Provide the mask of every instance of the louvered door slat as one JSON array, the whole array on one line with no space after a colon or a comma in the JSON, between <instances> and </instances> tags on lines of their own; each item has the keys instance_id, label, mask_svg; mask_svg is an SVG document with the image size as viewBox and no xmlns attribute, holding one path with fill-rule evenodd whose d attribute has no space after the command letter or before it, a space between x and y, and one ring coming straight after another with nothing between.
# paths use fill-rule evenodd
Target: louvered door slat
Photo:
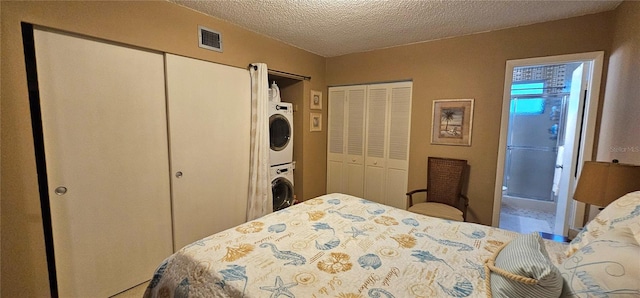
<instances>
[{"instance_id":1,"label":"louvered door slat","mask_svg":"<svg viewBox=\"0 0 640 298\"><path fill-rule=\"evenodd\" d=\"M367 157L384 158L385 136L386 113L387 99L387 88L380 88L378 89L370 89L367 104Z\"/></svg>"},{"instance_id":2,"label":"louvered door slat","mask_svg":"<svg viewBox=\"0 0 640 298\"><path fill-rule=\"evenodd\" d=\"M355 86L350 88L347 95L347 119L347 154L346 189L345 193L360 197L364 196L364 141L365 107L366 86Z\"/></svg>"},{"instance_id":3,"label":"louvered door slat","mask_svg":"<svg viewBox=\"0 0 640 298\"><path fill-rule=\"evenodd\" d=\"M391 92L390 126L389 137L389 159L408 161L408 146L410 127L409 118L410 120L411 106L411 87L403 87L401 88L393 88Z\"/></svg>"},{"instance_id":4,"label":"louvered door slat","mask_svg":"<svg viewBox=\"0 0 640 298\"><path fill-rule=\"evenodd\" d=\"M348 116L347 150L348 156L363 156L364 131L365 97L365 89L360 90L349 90L348 95Z\"/></svg>"},{"instance_id":5,"label":"louvered door slat","mask_svg":"<svg viewBox=\"0 0 640 298\"><path fill-rule=\"evenodd\" d=\"M342 89L330 89L328 99L328 143L327 166L327 193L341 192L345 192L346 183L345 182L345 168L344 163L346 155L344 151L345 121L345 112L346 90Z\"/></svg>"},{"instance_id":6,"label":"louvered door slat","mask_svg":"<svg viewBox=\"0 0 640 298\"><path fill-rule=\"evenodd\" d=\"M384 193L385 179L385 141L387 114L387 106L388 88L384 85L377 85L373 87L369 87L367 100L366 145L365 168L365 197L370 200L380 203L384 203L385 199Z\"/></svg>"},{"instance_id":7,"label":"louvered door slat","mask_svg":"<svg viewBox=\"0 0 640 298\"><path fill-rule=\"evenodd\" d=\"M329 129L329 153L343 154L344 146L344 118L345 114L344 108L346 92L343 90L338 91L331 91L329 95L329 108L328 115L329 121L328 125Z\"/></svg>"},{"instance_id":8,"label":"louvered door slat","mask_svg":"<svg viewBox=\"0 0 640 298\"><path fill-rule=\"evenodd\" d=\"M405 194L407 190L408 174L409 141L410 129L411 105L411 93L412 87L411 83L399 83L390 87L391 91L389 114L388 155L386 162L385 193L385 204L399 208L406 208L406 198Z\"/></svg>"}]
</instances>

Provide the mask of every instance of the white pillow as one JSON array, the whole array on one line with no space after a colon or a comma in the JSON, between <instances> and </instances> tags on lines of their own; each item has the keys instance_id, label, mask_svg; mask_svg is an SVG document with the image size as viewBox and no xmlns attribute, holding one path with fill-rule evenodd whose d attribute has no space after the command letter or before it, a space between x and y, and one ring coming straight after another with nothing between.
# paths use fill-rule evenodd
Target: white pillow
<instances>
[{"instance_id":1,"label":"white pillow","mask_svg":"<svg viewBox=\"0 0 640 298\"><path fill-rule=\"evenodd\" d=\"M636 191L625 195L613 202L601 211L594 219L590 221L576 237L572 240L567 249L566 255L570 256L578 250L613 228L624 227L629 227L636 240L640 243L640 191Z\"/></svg>"},{"instance_id":2,"label":"white pillow","mask_svg":"<svg viewBox=\"0 0 640 298\"><path fill-rule=\"evenodd\" d=\"M622 297L640 297L640 291L639 279L640 275L640 246L628 227L622 227L610 230L577 251L560 265L559 269L564 280L562 297L603 297L607 296Z\"/></svg>"}]
</instances>

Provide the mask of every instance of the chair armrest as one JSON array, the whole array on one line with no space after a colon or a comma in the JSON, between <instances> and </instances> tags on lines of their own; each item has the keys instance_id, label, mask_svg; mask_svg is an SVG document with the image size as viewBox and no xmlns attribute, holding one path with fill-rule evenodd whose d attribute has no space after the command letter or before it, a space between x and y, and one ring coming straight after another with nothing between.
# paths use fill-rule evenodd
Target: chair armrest
<instances>
[{"instance_id":1,"label":"chair armrest","mask_svg":"<svg viewBox=\"0 0 640 298\"><path fill-rule=\"evenodd\" d=\"M414 206L413 205L412 195L419 192L427 192L427 191L426 187L425 189L419 189L413 190L409 192L406 193L406 194L408 198L408 207Z\"/></svg>"},{"instance_id":2,"label":"chair armrest","mask_svg":"<svg viewBox=\"0 0 640 298\"><path fill-rule=\"evenodd\" d=\"M461 194L460 197L462 200L459 201L464 203L462 204L461 204L459 209L462 210L463 214L463 220L466 221L467 208L469 204L469 200L466 196Z\"/></svg>"},{"instance_id":3,"label":"chair armrest","mask_svg":"<svg viewBox=\"0 0 640 298\"><path fill-rule=\"evenodd\" d=\"M421 192L425 192L427 191L426 187L425 189L419 189L413 190L405 194L408 196L410 196L414 194L414 193Z\"/></svg>"},{"instance_id":4,"label":"chair armrest","mask_svg":"<svg viewBox=\"0 0 640 298\"><path fill-rule=\"evenodd\" d=\"M468 206L469 202L468 196L467 198L466 196L461 194L460 196L464 201L464 206Z\"/></svg>"}]
</instances>

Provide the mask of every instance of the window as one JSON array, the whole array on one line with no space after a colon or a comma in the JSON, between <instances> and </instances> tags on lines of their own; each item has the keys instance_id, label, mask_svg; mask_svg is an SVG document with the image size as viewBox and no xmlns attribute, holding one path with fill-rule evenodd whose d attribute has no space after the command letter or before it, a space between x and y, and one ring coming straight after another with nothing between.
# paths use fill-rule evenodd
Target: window
<instances>
[{"instance_id":1,"label":"window","mask_svg":"<svg viewBox=\"0 0 640 298\"><path fill-rule=\"evenodd\" d=\"M536 82L527 81L523 82L516 82L512 84L511 93L512 96L510 108L510 112L519 115L538 115L544 113L545 99L540 97L531 97L531 95L540 95L544 93L544 82Z\"/></svg>"},{"instance_id":2,"label":"window","mask_svg":"<svg viewBox=\"0 0 640 298\"><path fill-rule=\"evenodd\" d=\"M534 82L527 81L523 82L515 82L512 84L511 93L512 96L517 95L538 95L544 93L544 82Z\"/></svg>"}]
</instances>

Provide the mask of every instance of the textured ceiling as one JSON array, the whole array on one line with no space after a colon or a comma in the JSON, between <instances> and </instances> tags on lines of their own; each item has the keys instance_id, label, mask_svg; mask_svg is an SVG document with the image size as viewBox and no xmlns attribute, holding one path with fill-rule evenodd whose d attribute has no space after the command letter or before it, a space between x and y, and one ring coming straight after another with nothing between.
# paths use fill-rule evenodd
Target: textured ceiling
<instances>
[{"instance_id":1,"label":"textured ceiling","mask_svg":"<svg viewBox=\"0 0 640 298\"><path fill-rule=\"evenodd\" d=\"M413 43L501 29L601 12L616 8L622 1L606 0L590 0L586 1L564 0L549 1L513 0L490 1L485 0L319 0L170 0L169 1L221 19L302 49L326 57L330 57Z\"/></svg>"}]
</instances>

